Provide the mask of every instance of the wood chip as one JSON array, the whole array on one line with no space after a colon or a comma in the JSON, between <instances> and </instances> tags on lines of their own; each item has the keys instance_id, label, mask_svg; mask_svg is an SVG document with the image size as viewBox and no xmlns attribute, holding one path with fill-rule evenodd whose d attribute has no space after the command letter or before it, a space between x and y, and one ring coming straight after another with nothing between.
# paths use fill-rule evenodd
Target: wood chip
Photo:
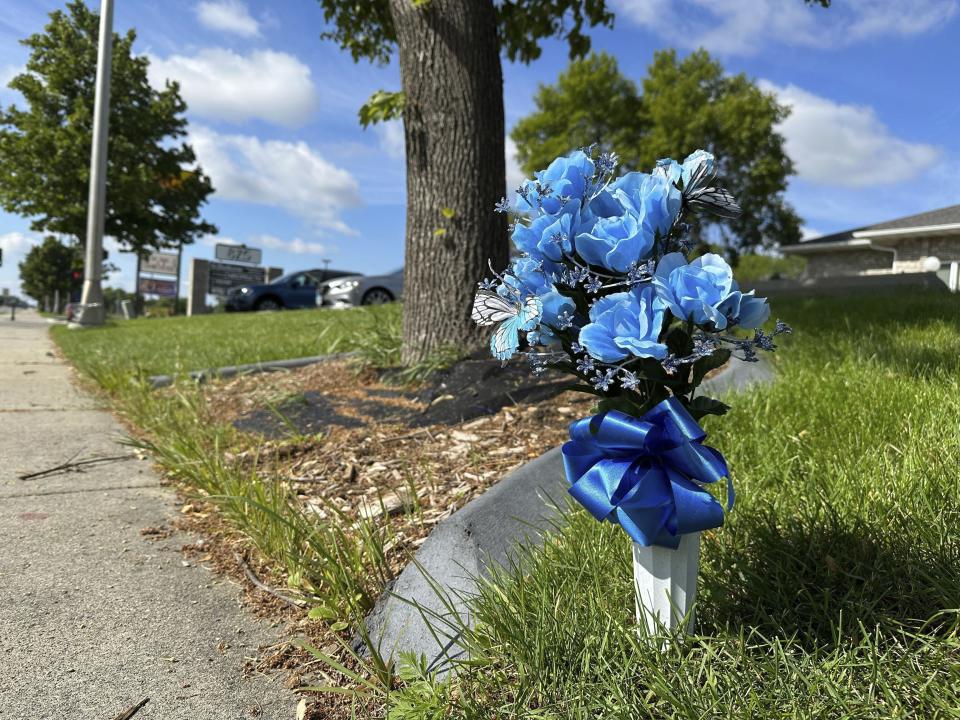
<instances>
[{"instance_id":1,"label":"wood chip","mask_svg":"<svg viewBox=\"0 0 960 720\"><path fill-rule=\"evenodd\" d=\"M399 493L392 492L385 495L380 498L365 499L361 505L359 512L360 517L369 520L385 515L390 516L399 512L404 508L405 500Z\"/></svg>"},{"instance_id":2,"label":"wood chip","mask_svg":"<svg viewBox=\"0 0 960 720\"><path fill-rule=\"evenodd\" d=\"M475 434L463 432L458 430L455 430L450 433L453 439L459 442L468 443L476 442L480 440L479 436Z\"/></svg>"}]
</instances>

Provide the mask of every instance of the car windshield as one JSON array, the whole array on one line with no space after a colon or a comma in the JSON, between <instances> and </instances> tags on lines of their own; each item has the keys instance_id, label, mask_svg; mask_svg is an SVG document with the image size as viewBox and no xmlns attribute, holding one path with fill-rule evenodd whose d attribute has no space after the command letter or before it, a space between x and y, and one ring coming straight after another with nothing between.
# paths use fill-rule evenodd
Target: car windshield
<instances>
[{"instance_id":1,"label":"car windshield","mask_svg":"<svg viewBox=\"0 0 960 720\"><path fill-rule=\"evenodd\" d=\"M309 275L317 282L328 281L339 277L352 276L358 274L350 271L313 269L308 271L300 271L282 276L270 282L270 284L287 284L295 278L303 274Z\"/></svg>"}]
</instances>

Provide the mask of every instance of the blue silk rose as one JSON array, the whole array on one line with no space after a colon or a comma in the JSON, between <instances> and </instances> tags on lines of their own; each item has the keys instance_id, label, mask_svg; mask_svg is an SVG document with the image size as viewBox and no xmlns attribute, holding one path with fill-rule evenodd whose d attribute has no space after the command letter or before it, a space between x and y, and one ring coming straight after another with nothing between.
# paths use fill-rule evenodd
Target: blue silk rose
<instances>
[{"instance_id":1,"label":"blue silk rose","mask_svg":"<svg viewBox=\"0 0 960 720\"><path fill-rule=\"evenodd\" d=\"M716 330L722 330L730 326L738 325L745 328L758 328L769 318L770 310L765 298L754 296L754 291L742 292L733 277L731 268L719 255L709 253L687 264L681 253L671 253L662 259L656 270L653 282L659 296L667 305L675 316L684 320L692 318L695 324L709 326Z\"/></svg>"},{"instance_id":2,"label":"blue silk rose","mask_svg":"<svg viewBox=\"0 0 960 720\"><path fill-rule=\"evenodd\" d=\"M556 216L547 214L537 216L527 225L518 222L513 230L512 241L519 250L537 259L543 259L555 262L561 261L564 253L569 254L572 250L572 239L576 233L579 225L579 202L573 200L563 209L562 214Z\"/></svg>"},{"instance_id":3,"label":"blue silk rose","mask_svg":"<svg viewBox=\"0 0 960 720\"><path fill-rule=\"evenodd\" d=\"M647 285L640 289L635 288L629 291L608 295L598 300L590 310L590 323L584 326L580 332L578 341L593 358L606 362L616 362L632 356L662 359L667 356L667 346L658 342L664 315L664 305L657 299L654 287Z\"/></svg>"},{"instance_id":4,"label":"blue silk rose","mask_svg":"<svg viewBox=\"0 0 960 720\"><path fill-rule=\"evenodd\" d=\"M720 311L726 316L730 324L751 329L759 327L770 318L770 308L766 301L766 298L754 296L755 291L750 291L746 293L740 291L738 284L734 280L732 291L719 307Z\"/></svg>"},{"instance_id":5,"label":"blue silk rose","mask_svg":"<svg viewBox=\"0 0 960 720\"><path fill-rule=\"evenodd\" d=\"M579 254L587 263L616 272L627 272L632 263L649 255L653 245L653 237L645 233L641 218L635 213L628 211L619 216L598 218L589 231L579 234L576 239L576 246Z\"/></svg>"},{"instance_id":6,"label":"blue silk rose","mask_svg":"<svg viewBox=\"0 0 960 720\"><path fill-rule=\"evenodd\" d=\"M628 272L632 264L650 257L657 235L665 237L677 218L681 205L681 196L678 190L663 177L634 172L618 179L592 203L586 216L590 225L576 237L576 250L588 263L619 273Z\"/></svg>"},{"instance_id":7,"label":"blue silk rose","mask_svg":"<svg viewBox=\"0 0 960 720\"><path fill-rule=\"evenodd\" d=\"M675 316L685 321L691 319L696 325L720 331L728 326L728 319L720 307L732 292L734 283L730 266L719 255L708 253L687 264L684 254L676 252L664 256L657 266L653 279L657 295L667 306Z\"/></svg>"},{"instance_id":8,"label":"blue silk rose","mask_svg":"<svg viewBox=\"0 0 960 720\"><path fill-rule=\"evenodd\" d=\"M537 192L535 184L529 180L525 181L523 186L525 193L517 192L517 206L520 211L530 213L538 213L538 202L546 213L553 214L560 212L564 204L560 198L569 198L576 201L583 201L591 181L595 173L595 163L584 151L575 151L566 156L558 158L551 163L546 170L534 173L541 186L549 186L549 193L542 196Z\"/></svg>"}]
</instances>

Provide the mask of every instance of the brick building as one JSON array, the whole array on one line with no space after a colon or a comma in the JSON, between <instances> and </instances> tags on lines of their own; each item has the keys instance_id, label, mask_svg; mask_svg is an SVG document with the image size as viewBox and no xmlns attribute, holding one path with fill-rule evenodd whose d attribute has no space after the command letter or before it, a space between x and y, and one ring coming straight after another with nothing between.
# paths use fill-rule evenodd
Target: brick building
<instances>
[{"instance_id":1,"label":"brick building","mask_svg":"<svg viewBox=\"0 0 960 720\"><path fill-rule=\"evenodd\" d=\"M827 277L907 273L941 270L951 289L957 289L960 276L960 204L829 235L780 248L784 254L803 256L807 259L805 275L812 279Z\"/></svg>"}]
</instances>

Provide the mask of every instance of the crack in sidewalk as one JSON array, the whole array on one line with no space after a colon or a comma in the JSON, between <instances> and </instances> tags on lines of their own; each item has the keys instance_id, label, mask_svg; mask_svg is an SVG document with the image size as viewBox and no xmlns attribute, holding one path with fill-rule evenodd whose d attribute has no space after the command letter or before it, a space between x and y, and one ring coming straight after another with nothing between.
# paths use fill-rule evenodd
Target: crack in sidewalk
<instances>
[{"instance_id":1,"label":"crack in sidewalk","mask_svg":"<svg viewBox=\"0 0 960 720\"><path fill-rule=\"evenodd\" d=\"M16 498L24 498L76 494L96 492L107 492L121 490L152 488L157 488L164 487L163 483L159 482L147 484L121 485L101 487L65 489L11 494L0 494L0 500Z\"/></svg>"}]
</instances>

